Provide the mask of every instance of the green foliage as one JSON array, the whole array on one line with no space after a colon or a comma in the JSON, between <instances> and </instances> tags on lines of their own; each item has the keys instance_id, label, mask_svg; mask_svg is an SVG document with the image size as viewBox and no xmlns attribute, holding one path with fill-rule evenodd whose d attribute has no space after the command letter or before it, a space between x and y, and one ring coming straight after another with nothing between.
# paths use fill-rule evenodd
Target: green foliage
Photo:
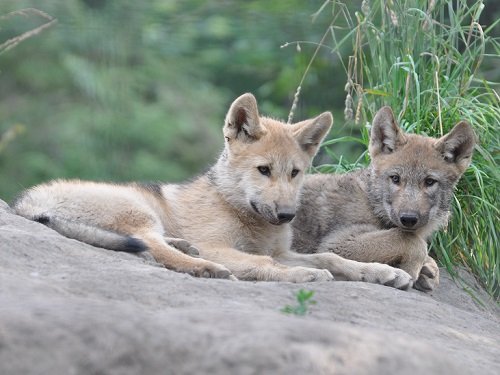
<instances>
[{"instance_id":1,"label":"green foliage","mask_svg":"<svg viewBox=\"0 0 500 375\"><path fill-rule=\"evenodd\" d=\"M286 314L291 314L301 316L303 316L307 314L311 305L315 305L317 302L314 300L312 298L315 292L302 289L300 289L296 294L297 305L286 305L281 311Z\"/></svg>"},{"instance_id":2,"label":"green foliage","mask_svg":"<svg viewBox=\"0 0 500 375\"><path fill-rule=\"evenodd\" d=\"M27 16L34 14L45 20L46 22L26 31L21 34L13 36L6 40L0 42L0 55L7 51L9 51L20 43L40 33L44 30L55 24L56 20L49 15L34 8L28 8L10 12L5 15L0 15L0 21L7 20L16 16ZM23 125L16 124L2 132L0 132L0 152L14 139L19 135L23 133L25 129Z\"/></svg>"},{"instance_id":3,"label":"green foliage","mask_svg":"<svg viewBox=\"0 0 500 375\"><path fill-rule=\"evenodd\" d=\"M438 0L430 2L421 0L377 0L362 2L361 11L355 12L355 23L348 16L344 20L356 32L352 34L353 52L346 65L347 81L344 115L353 124L367 124L381 106L390 105L396 112L401 126L407 131L437 137L444 135L461 119L470 121L480 138L471 168L466 172L459 185L453 206L453 216L446 231L438 232L431 245L431 249L452 272L455 263L466 263L478 277L491 295L500 297L500 253L498 249L499 211L496 200L500 193L499 153L500 121L499 97L492 87L499 84L486 78L479 68L485 60L494 59L498 63L499 39L488 35L495 25L482 27L478 20L485 7L481 0L472 3L465 1ZM351 165L338 157L338 164L322 169L331 171L346 170L368 164L368 156L365 152ZM368 127L364 127L360 143L368 145ZM352 139L341 138L329 141L326 145L345 142ZM332 1L333 13L338 12L339 3Z\"/></svg>"},{"instance_id":4,"label":"green foliage","mask_svg":"<svg viewBox=\"0 0 500 375\"><path fill-rule=\"evenodd\" d=\"M198 0L175 1L154 0L143 2L120 0L46 0L42 2L30 0L2 0L0 4L0 15L11 15L0 20L0 45L47 23L46 14L57 19L57 23L0 55L0 133L10 137L2 137L0 155L0 198L9 201L23 188L53 178L76 178L118 181L137 180L179 181L189 178L207 168L216 158L222 146L221 126L230 101L245 91L256 93L262 113L285 118L287 104L308 56L290 48L279 49L286 41L303 38L315 40L324 27L319 23L312 25L309 15L317 5L296 0L283 3L262 1L209 2ZM311 105L298 109L301 117L329 108L331 97L321 98L319 92L311 95ZM39 12L10 13L34 6ZM326 63L322 57L315 66ZM332 81L326 76L325 85Z\"/></svg>"}]
</instances>

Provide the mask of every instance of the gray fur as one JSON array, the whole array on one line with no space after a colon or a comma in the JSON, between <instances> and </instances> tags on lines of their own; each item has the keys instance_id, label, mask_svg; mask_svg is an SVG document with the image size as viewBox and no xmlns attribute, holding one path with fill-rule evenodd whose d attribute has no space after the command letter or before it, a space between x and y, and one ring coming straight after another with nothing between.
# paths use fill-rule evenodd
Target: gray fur
<instances>
[{"instance_id":1,"label":"gray fur","mask_svg":"<svg viewBox=\"0 0 500 375\"><path fill-rule=\"evenodd\" d=\"M144 182L142 183L138 183L137 186L159 197L160 199L162 196L162 187L163 183L159 182Z\"/></svg>"},{"instance_id":2,"label":"gray fur","mask_svg":"<svg viewBox=\"0 0 500 375\"><path fill-rule=\"evenodd\" d=\"M397 124L389 107L384 107L374 117L369 148L372 162L368 168L341 175L311 175L306 178L303 187L299 209L292 225L294 232L292 250L303 253L332 252L349 259L366 262L382 262L402 268L415 279L419 278L416 284L417 288L429 290L438 285L438 269L434 261L427 254L427 239L437 230L447 224L455 185L469 164L476 138L469 124L461 121L446 135L438 139L403 133ZM410 213L416 219L416 224L408 228L402 220Z\"/></svg>"}]
</instances>

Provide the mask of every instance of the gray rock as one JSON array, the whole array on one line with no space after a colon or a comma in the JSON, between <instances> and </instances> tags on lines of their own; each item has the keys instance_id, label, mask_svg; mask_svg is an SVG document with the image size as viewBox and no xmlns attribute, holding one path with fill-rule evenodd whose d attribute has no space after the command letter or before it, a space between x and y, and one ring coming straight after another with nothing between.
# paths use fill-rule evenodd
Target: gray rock
<instances>
[{"instance_id":1,"label":"gray rock","mask_svg":"<svg viewBox=\"0 0 500 375\"><path fill-rule=\"evenodd\" d=\"M14 216L0 200L0 374L353 374L500 374L500 333L498 305L488 301L485 293L475 289L474 294L486 304L480 306L442 270L441 287L430 296L417 291L406 292L378 285L352 282L330 282L303 284L252 282L200 279L169 271L161 267L148 255L142 257L100 249L63 237L45 226ZM301 288L314 290L316 303L304 317L286 315L279 310L288 304L294 304L294 294Z\"/></svg>"}]
</instances>

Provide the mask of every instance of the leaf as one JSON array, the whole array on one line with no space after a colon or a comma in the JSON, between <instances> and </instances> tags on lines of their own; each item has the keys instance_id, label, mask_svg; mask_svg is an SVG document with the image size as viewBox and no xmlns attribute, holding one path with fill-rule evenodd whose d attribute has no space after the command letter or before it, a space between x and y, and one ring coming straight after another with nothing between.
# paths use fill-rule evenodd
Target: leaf
<instances>
[{"instance_id":1,"label":"leaf","mask_svg":"<svg viewBox=\"0 0 500 375\"><path fill-rule=\"evenodd\" d=\"M379 90L375 89L364 89L364 92L368 94L382 96L386 97L391 96L389 93Z\"/></svg>"}]
</instances>

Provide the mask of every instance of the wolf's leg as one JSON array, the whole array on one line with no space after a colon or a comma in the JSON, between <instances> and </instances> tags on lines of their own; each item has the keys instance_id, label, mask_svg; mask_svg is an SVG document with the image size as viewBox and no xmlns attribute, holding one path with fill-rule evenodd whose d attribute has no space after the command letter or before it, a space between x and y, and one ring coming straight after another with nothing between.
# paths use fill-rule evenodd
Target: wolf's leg
<instances>
[{"instance_id":1,"label":"wolf's leg","mask_svg":"<svg viewBox=\"0 0 500 375\"><path fill-rule=\"evenodd\" d=\"M168 243L167 244L188 255L195 257L199 257L199 252L198 248L197 248L188 241L180 238L168 237L164 236L164 240Z\"/></svg>"},{"instance_id":2,"label":"wolf's leg","mask_svg":"<svg viewBox=\"0 0 500 375\"><path fill-rule=\"evenodd\" d=\"M439 269L434 259L429 256L428 255L421 270L418 278L414 285L415 289L422 291L427 292L431 291L437 288L439 284Z\"/></svg>"},{"instance_id":3,"label":"wolf's leg","mask_svg":"<svg viewBox=\"0 0 500 375\"><path fill-rule=\"evenodd\" d=\"M322 269L301 267L289 267L279 263L269 256L249 254L236 249L220 246L206 245L208 246L199 245L200 253L202 257L224 265L239 279L243 280L262 281L278 281L297 282L328 281L334 279L328 270Z\"/></svg>"},{"instance_id":4,"label":"wolf's leg","mask_svg":"<svg viewBox=\"0 0 500 375\"><path fill-rule=\"evenodd\" d=\"M404 271L384 264L376 263L365 263L347 259L333 253L307 254L301 254L290 251L279 254L276 258L285 264L290 265L300 265L328 269L336 279L354 281L362 281L390 286L400 289L408 289L412 284L412 279L410 275Z\"/></svg>"},{"instance_id":5,"label":"wolf's leg","mask_svg":"<svg viewBox=\"0 0 500 375\"><path fill-rule=\"evenodd\" d=\"M187 273L197 277L217 278L228 279L234 279L230 271L222 265L204 259L192 257L167 244L162 235L153 231L149 231L135 236L146 244L156 261L164 265L167 268L179 272Z\"/></svg>"},{"instance_id":6,"label":"wolf's leg","mask_svg":"<svg viewBox=\"0 0 500 375\"><path fill-rule=\"evenodd\" d=\"M345 258L362 262L377 262L392 265L402 269L409 273L414 280L417 280L421 269L427 257L427 245L425 241L416 235L404 232L397 228L393 228L388 230L378 230L367 232L362 232L355 227L351 227L345 230L337 231L324 238L317 251L318 253L327 252L333 252Z\"/></svg>"}]
</instances>

